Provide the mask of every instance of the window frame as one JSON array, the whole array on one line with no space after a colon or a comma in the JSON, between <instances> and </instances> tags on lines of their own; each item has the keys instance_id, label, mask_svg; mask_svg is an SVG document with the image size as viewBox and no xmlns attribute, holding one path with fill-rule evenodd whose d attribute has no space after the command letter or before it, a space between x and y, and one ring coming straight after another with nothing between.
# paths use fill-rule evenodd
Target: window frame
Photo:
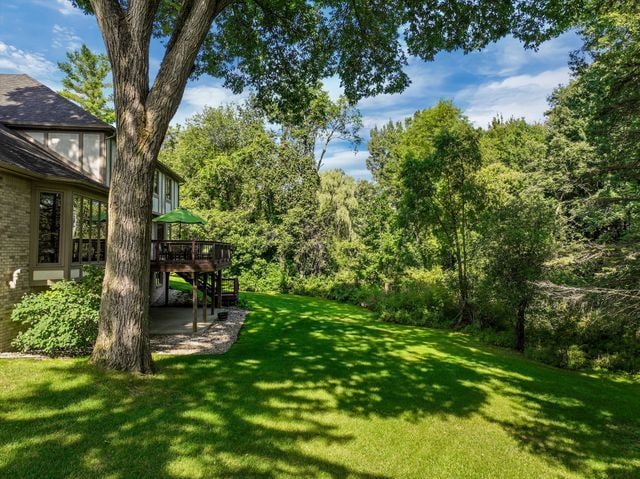
<instances>
[{"instance_id":1,"label":"window frame","mask_svg":"<svg viewBox=\"0 0 640 479\"><path fill-rule=\"evenodd\" d=\"M153 187L153 194L155 197L159 197L160 191L160 179L159 170L155 168L154 172Z\"/></svg>"},{"instance_id":2,"label":"window frame","mask_svg":"<svg viewBox=\"0 0 640 479\"><path fill-rule=\"evenodd\" d=\"M76 239L74 236L73 223L71 227L71 238L72 242L70 264L75 266L86 264L103 264L106 260L106 237L108 233L108 229L106 226L102 231L102 225L100 219L100 213L105 212L106 215L108 211L108 202L93 196L74 191L72 194L72 211L71 215L73 220L74 215L75 203L76 198L80 199L79 228L79 236L78 253L77 260L74 256L73 243ZM95 252L96 260L91 260L91 256L87 256L88 259L84 260L84 250L83 246L85 241L89 241L90 246L92 241L96 241L96 248ZM84 213L86 202L89 206L89 215L94 215L94 204L98 203L97 221L93 221L89 216L89 222L85 224L87 218ZM91 232L97 232L94 238ZM84 235L88 230L88 236Z\"/></svg>"},{"instance_id":3,"label":"window frame","mask_svg":"<svg viewBox=\"0 0 640 479\"><path fill-rule=\"evenodd\" d=\"M173 180L169 175L165 174L164 177L164 190L165 188L164 195L164 199L165 203L168 203L173 204Z\"/></svg>"},{"instance_id":4,"label":"window frame","mask_svg":"<svg viewBox=\"0 0 640 479\"><path fill-rule=\"evenodd\" d=\"M63 266L64 262L63 255L63 234L65 230L64 206L65 198L65 192L60 190L44 188L35 190L34 206L35 230L33 236L35 240L33 255L35 260L34 263L37 267L43 267L47 268ZM44 194L50 194L59 195L59 214L60 218L58 227L57 262L40 262L40 214L41 196Z\"/></svg>"}]
</instances>

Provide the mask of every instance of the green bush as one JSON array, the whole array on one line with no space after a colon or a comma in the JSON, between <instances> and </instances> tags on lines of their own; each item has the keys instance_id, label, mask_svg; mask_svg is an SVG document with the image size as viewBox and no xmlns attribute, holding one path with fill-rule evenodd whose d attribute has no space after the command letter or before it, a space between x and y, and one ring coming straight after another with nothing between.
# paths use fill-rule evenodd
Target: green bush
<instances>
[{"instance_id":1,"label":"green bush","mask_svg":"<svg viewBox=\"0 0 640 479\"><path fill-rule=\"evenodd\" d=\"M287 281L286 275L277 263L270 263L258 257L250 269L244 270L240 273L239 278L240 285L243 290L250 291L260 291L265 292L282 290Z\"/></svg>"},{"instance_id":2,"label":"green bush","mask_svg":"<svg viewBox=\"0 0 640 479\"><path fill-rule=\"evenodd\" d=\"M380 313L380 317L384 321L425 326L443 327L452 325L457 313L455 295L449 285L447 276L441 269L435 268L430 270L409 270L401 283L392 288L390 292L381 295L376 308Z\"/></svg>"},{"instance_id":3,"label":"green bush","mask_svg":"<svg viewBox=\"0 0 640 479\"><path fill-rule=\"evenodd\" d=\"M595 308L591 309L556 301L541 299L533 307L528 319L527 330L527 341L525 353L533 359L557 366L575 369L586 369L590 368L634 372L640 371L640 348L638 320L630 320Z\"/></svg>"},{"instance_id":4,"label":"green bush","mask_svg":"<svg viewBox=\"0 0 640 479\"><path fill-rule=\"evenodd\" d=\"M357 284L353 279L343 277L311 276L313 277L295 279L290 280L288 292L300 295L325 298L369 308L373 308L375 305L379 296L379 288L368 285Z\"/></svg>"},{"instance_id":5,"label":"green bush","mask_svg":"<svg viewBox=\"0 0 640 479\"><path fill-rule=\"evenodd\" d=\"M568 369L572 369L576 370L585 368L589 364L585 353L579 346L574 344L569 347L567 351L567 361L566 366Z\"/></svg>"},{"instance_id":6,"label":"green bush","mask_svg":"<svg viewBox=\"0 0 640 479\"><path fill-rule=\"evenodd\" d=\"M446 275L441 269L425 270L415 269L407 272L402 282L394 286L390 291L385 293L379 286L357 284L355 280L345 275L332 277L316 276L291 281L291 293L336 300L369 308L378 312L381 320L394 323L428 326L445 326L451 324L456 314L455 296L450 289Z\"/></svg>"},{"instance_id":7,"label":"green bush","mask_svg":"<svg viewBox=\"0 0 640 479\"><path fill-rule=\"evenodd\" d=\"M102 272L95 268L85 270L82 282L61 281L54 284L44 292L25 295L12 312L12 320L20 323L27 328L18 334L11 344L22 352L37 352L49 355L77 355L89 352L97 336L100 300L100 288Z\"/></svg>"},{"instance_id":8,"label":"green bush","mask_svg":"<svg viewBox=\"0 0 640 479\"><path fill-rule=\"evenodd\" d=\"M514 329L505 329L497 330L487 327L479 327L475 325L469 325L464 328L464 332L469 334L480 340L481 342L504 348L513 348L516 341Z\"/></svg>"}]
</instances>

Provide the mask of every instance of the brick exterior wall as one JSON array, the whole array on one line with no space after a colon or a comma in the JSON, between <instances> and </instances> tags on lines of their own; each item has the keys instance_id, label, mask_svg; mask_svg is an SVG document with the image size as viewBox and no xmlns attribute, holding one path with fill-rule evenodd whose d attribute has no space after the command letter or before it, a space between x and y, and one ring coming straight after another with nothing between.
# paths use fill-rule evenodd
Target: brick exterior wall
<instances>
[{"instance_id":1,"label":"brick exterior wall","mask_svg":"<svg viewBox=\"0 0 640 479\"><path fill-rule=\"evenodd\" d=\"M17 326L10 321L10 315L13 306L25 293L29 292L29 257L30 241L32 184L29 180L25 180L7 173L0 172L0 352L10 349L10 342L17 332Z\"/></svg>"}]
</instances>

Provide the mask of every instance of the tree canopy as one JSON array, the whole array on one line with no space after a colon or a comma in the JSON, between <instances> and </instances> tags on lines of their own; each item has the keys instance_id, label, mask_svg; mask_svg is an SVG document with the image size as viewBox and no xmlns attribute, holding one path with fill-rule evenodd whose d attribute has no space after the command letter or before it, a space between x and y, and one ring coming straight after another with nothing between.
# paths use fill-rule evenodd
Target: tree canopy
<instances>
[{"instance_id":1,"label":"tree canopy","mask_svg":"<svg viewBox=\"0 0 640 479\"><path fill-rule=\"evenodd\" d=\"M467 52L481 49L497 39L510 34L523 41L526 47L534 47L546 39L560 33L573 24L584 7L580 1L515 0L467 2L462 0L432 1L395 0L391 1L363 1L325 0L309 2L303 1L249 1L233 2L210 0L211 14L215 20L200 46L191 72L192 76L208 75L224 79L224 84L235 92L251 87L264 102L276 102L281 110L294 111L309 102L313 95L309 87L321 79L336 75L340 78L347 98L351 101L376 94L401 92L411 81L403 70L410 55L431 61L438 52L460 50ZM142 9L137 1L113 0L109 2L122 8L131 19L139 10L152 20L152 35L163 42L168 52L174 47L196 2L178 2L167 0L155 0ZM74 0L75 4L89 14L95 12L95 2L88 0Z\"/></svg>"}]
</instances>

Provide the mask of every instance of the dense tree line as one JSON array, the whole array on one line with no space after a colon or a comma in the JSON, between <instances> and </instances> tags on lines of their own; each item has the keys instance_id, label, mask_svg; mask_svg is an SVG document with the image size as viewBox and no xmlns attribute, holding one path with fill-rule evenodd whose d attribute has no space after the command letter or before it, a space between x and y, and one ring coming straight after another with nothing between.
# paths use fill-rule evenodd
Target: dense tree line
<instances>
[{"instance_id":1,"label":"dense tree line","mask_svg":"<svg viewBox=\"0 0 640 479\"><path fill-rule=\"evenodd\" d=\"M290 115L298 123L314 97L309 86L332 76L339 77L350 102L382 93L399 93L411 82L405 70L410 56L432 61L438 52L460 49L465 52L478 50L510 33L531 48L572 26L584 12L583 1L516 0L500 2L481 0L471 3L458 0L427 3L401 0L374 2L332 0L295 2L285 1L264 2L212 0L184 1L72 0L72 4L95 17L103 38L112 71L114 107L118 138L116 148L119 160L114 163L110 187L107 251L98 336L92 355L93 363L111 369L153 373L148 330L150 260L148 253L151 230L148 220L152 210L153 171L171 120L177 110L189 79L205 74L219 79L236 93L249 89L263 107ZM161 44L161 59L157 73L150 78L150 50L153 37Z\"/></svg>"},{"instance_id":2,"label":"dense tree line","mask_svg":"<svg viewBox=\"0 0 640 479\"><path fill-rule=\"evenodd\" d=\"M539 359L561 366L638 370L640 350L638 232L638 134L640 130L638 94L638 16L604 15L584 28L584 48L573 57L573 80L553 92L545 124L528 124L524 120L496 118L486 129L476 129L455 105L444 101L401 122L384 125L371 131L367 164L374 181L356 180L339 170L318 170L332 134L358 144L359 116L345 98L334 103L316 87L313 93L318 100L298 118L256 106L253 101L241 106L209 108L171 132L160 156L186 178L183 203L206 216L210 224L198 234L232 242L236 247L232 274L238 274L245 289L273 289L325 296L374 307L385 320L416 324L464 328L492 342L517 349Z\"/></svg>"}]
</instances>

